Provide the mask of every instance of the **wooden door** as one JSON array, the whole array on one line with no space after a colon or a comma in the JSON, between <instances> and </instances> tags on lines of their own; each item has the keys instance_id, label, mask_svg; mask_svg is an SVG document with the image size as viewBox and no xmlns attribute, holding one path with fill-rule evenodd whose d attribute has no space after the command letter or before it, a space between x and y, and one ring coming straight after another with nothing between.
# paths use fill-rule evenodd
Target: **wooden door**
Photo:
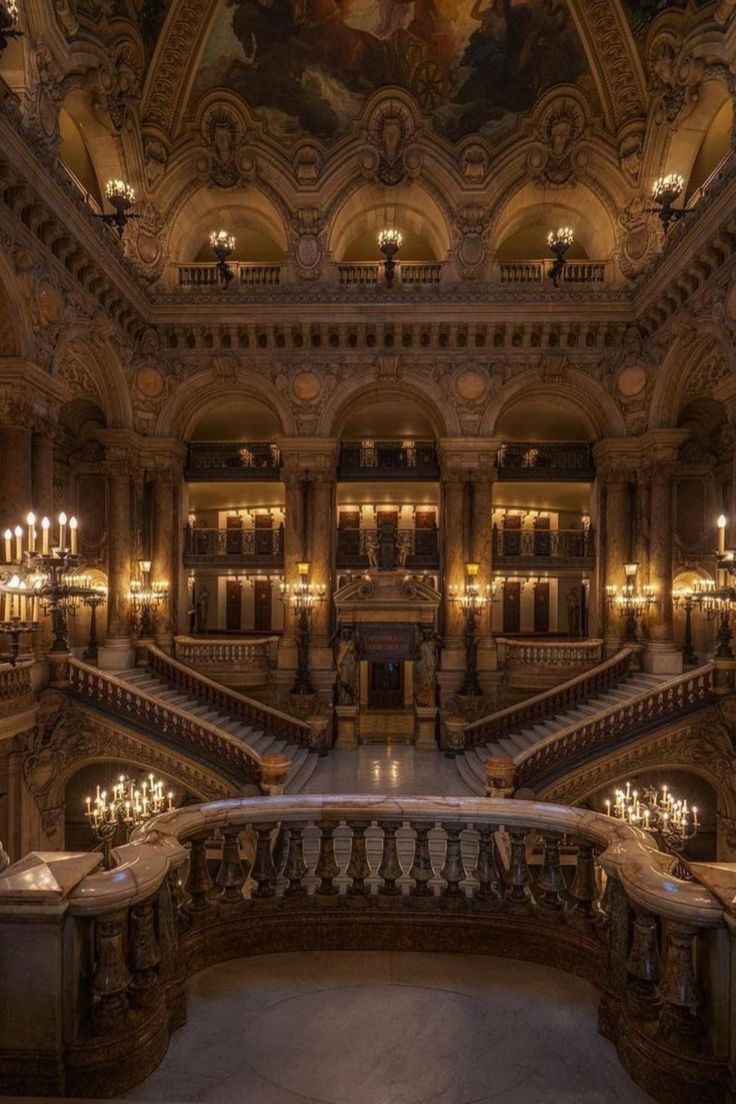
<instances>
[{"instance_id":1,"label":"wooden door","mask_svg":"<svg viewBox=\"0 0 736 1104\"><path fill-rule=\"evenodd\" d=\"M377 526L379 530L385 525L393 525L395 531L398 527L399 515L399 510L377 510Z\"/></svg>"},{"instance_id":2,"label":"wooden door","mask_svg":"<svg viewBox=\"0 0 736 1104\"><path fill-rule=\"evenodd\" d=\"M254 627L256 632L266 633L271 631L272 623L272 586L270 578L256 578L254 588Z\"/></svg>"},{"instance_id":3,"label":"wooden door","mask_svg":"<svg viewBox=\"0 0 736 1104\"><path fill-rule=\"evenodd\" d=\"M255 552L256 556L268 559L272 557L273 543L273 520L271 514L257 514L255 517Z\"/></svg>"},{"instance_id":4,"label":"wooden door","mask_svg":"<svg viewBox=\"0 0 736 1104\"><path fill-rule=\"evenodd\" d=\"M421 510L417 509L415 515L415 556L420 557L433 557L437 555L437 531L436 514L434 510Z\"/></svg>"},{"instance_id":5,"label":"wooden door","mask_svg":"<svg viewBox=\"0 0 736 1104\"><path fill-rule=\"evenodd\" d=\"M503 589L503 633L518 633L520 629L520 615L521 585L520 581L507 581Z\"/></svg>"},{"instance_id":6,"label":"wooden door","mask_svg":"<svg viewBox=\"0 0 736 1104\"><path fill-rule=\"evenodd\" d=\"M373 709L398 710L403 708L403 662L371 662L369 665L368 706Z\"/></svg>"},{"instance_id":7,"label":"wooden door","mask_svg":"<svg viewBox=\"0 0 736 1104\"><path fill-rule=\"evenodd\" d=\"M550 587L548 582L540 582L534 588L534 633L548 633L550 621Z\"/></svg>"},{"instance_id":8,"label":"wooden door","mask_svg":"<svg viewBox=\"0 0 736 1104\"><path fill-rule=\"evenodd\" d=\"M226 627L228 631L240 631L242 627L242 585L238 579L228 578L226 585Z\"/></svg>"},{"instance_id":9,"label":"wooden door","mask_svg":"<svg viewBox=\"0 0 736 1104\"><path fill-rule=\"evenodd\" d=\"M242 556L243 552L243 542L242 538L243 522L241 516L228 516L226 520L226 554L230 556Z\"/></svg>"},{"instance_id":10,"label":"wooden door","mask_svg":"<svg viewBox=\"0 0 736 1104\"><path fill-rule=\"evenodd\" d=\"M520 556L521 552L521 532L522 520L520 516L507 516L504 518L503 527L503 556Z\"/></svg>"},{"instance_id":11,"label":"wooden door","mask_svg":"<svg viewBox=\"0 0 736 1104\"><path fill-rule=\"evenodd\" d=\"M338 554L353 559L360 556L360 510L340 509L338 517Z\"/></svg>"},{"instance_id":12,"label":"wooden door","mask_svg":"<svg viewBox=\"0 0 736 1104\"><path fill-rule=\"evenodd\" d=\"M550 518L537 517L534 523L534 557L550 557L551 551Z\"/></svg>"}]
</instances>

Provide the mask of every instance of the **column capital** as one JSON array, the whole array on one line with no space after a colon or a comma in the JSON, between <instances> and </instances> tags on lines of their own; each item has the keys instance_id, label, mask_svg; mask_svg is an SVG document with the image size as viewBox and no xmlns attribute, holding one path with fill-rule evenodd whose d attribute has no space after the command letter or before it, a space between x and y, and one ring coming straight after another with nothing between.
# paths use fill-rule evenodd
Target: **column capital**
<instances>
[{"instance_id":1,"label":"column capital","mask_svg":"<svg viewBox=\"0 0 736 1104\"><path fill-rule=\"evenodd\" d=\"M275 442L280 450L282 461L282 477L301 479L332 480L336 478L337 461L339 446L338 440L333 438L295 437L293 438L278 438Z\"/></svg>"},{"instance_id":2,"label":"column capital","mask_svg":"<svg viewBox=\"0 0 736 1104\"><path fill-rule=\"evenodd\" d=\"M503 443L500 438L466 437L464 438L441 438L437 443L441 472L443 480L461 479L465 481L480 477L495 478L496 465L498 453Z\"/></svg>"}]
</instances>

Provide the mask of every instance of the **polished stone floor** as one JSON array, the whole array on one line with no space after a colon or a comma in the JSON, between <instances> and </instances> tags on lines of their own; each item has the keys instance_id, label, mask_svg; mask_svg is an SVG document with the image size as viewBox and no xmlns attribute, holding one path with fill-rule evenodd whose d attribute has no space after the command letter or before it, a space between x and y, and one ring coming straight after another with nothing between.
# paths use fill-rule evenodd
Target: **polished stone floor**
<instances>
[{"instance_id":1,"label":"polished stone floor","mask_svg":"<svg viewBox=\"0 0 736 1104\"><path fill-rule=\"evenodd\" d=\"M158 1070L126 1098L132 1101L163 1102L201 1101L222 1104L530 1104L646 1104L651 1100L632 1083L619 1064L613 1046L596 1033L596 994L588 984L550 968L482 956L442 954L324 952L267 956L223 964L198 975L190 984L188 1024L174 1034L167 1055Z\"/></svg>"},{"instance_id":2,"label":"polished stone floor","mask_svg":"<svg viewBox=\"0 0 736 1104\"><path fill-rule=\"evenodd\" d=\"M335 750L319 761L303 792L315 794L328 793L371 793L411 795L473 796L460 777L453 760L446 758L439 750L418 752L406 745L373 744L361 746L358 750Z\"/></svg>"}]
</instances>

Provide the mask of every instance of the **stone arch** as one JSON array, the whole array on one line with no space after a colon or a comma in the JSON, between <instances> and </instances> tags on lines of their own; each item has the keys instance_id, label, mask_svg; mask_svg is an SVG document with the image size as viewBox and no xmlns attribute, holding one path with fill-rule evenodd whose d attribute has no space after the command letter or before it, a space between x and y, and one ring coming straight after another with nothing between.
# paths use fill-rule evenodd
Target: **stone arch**
<instances>
[{"instance_id":1,"label":"stone arch","mask_svg":"<svg viewBox=\"0 0 736 1104\"><path fill-rule=\"evenodd\" d=\"M172 207L169 223L171 228L166 248L173 261L193 261L202 247L206 245L213 230L225 229L236 234L236 259L248 260L247 256L241 256L242 237L237 230L247 225L261 237L272 242L281 260L288 250L288 234L282 214L272 199L259 187L252 185L247 188L225 192L212 186L202 185Z\"/></svg>"},{"instance_id":2,"label":"stone arch","mask_svg":"<svg viewBox=\"0 0 736 1104\"><path fill-rule=\"evenodd\" d=\"M731 347L710 334L695 339L689 334L678 340L672 345L661 366L653 391L650 409L650 428L669 428L676 425L680 412L688 401L698 396L712 397L714 389L734 374L734 353Z\"/></svg>"},{"instance_id":3,"label":"stone arch","mask_svg":"<svg viewBox=\"0 0 736 1104\"><path fill-rule=\"evenodd\" d=\"M59 113L59 122L61 134L60 156L66 166L77 178L79 182L98 204L102 204L104 187L107 179L128 179L121 158L120 147L114 133L101 122L99 113L94 109L92 92L88 89L76 87L68 92L61 105ZM94 176L96 189L90 186L93 182L86 179L85 167L77 163L75 158L85 158L89 158L89 170ZM68 155L64 156L65 144L68 148Z\"/></svg>"},{"instance_id":4,"label":"stone arch","mask_svg":"<svg viewBox=\"0 0 736 1104\"><path fill-rule=\"evenodd\" d=\"M405 371L399 380L377 384L375 379L371 380L356 378L346 381L336 389L323 409L317 427L317 435L332 438L338 438L347 418L361 403L382 401L402 403L411 402L424 414L432 426L436 437L461 436L461 427L455 411L435 384L413 372Z\"/></svg>"},{"instance_id":5,"label":"stone arch","mask_svg":"<svg viewBox=\"0 0 736 1104\"><path fill-rule=\"evenodd\" d=\"M109 428L131 428L134 421L130 392L124 369L109 339L101 335L94 343L89 337L90 326L79 324L71 329L57 348L51 373L67 385L72 395L91 401L102 410Z\"/></svg>"},{"instance_id":6,"label":"stone arch","mask_svg":"<svg viewBox=\"0 0 736 1104\"><path fill-rule=\"evenodd\" d=\"M292 411L271 382L251 372L242 380L223 380L208 370L187 380L185 384L180 385L161 411L156 426L156 435L188 440L195 424L207 411L230 401L241 401L251 399L266 406L279 420L282 436L293 436L296 432L296 426Z\"/></svg>"},{"instance_id":7,"label":"stone arch","mask_svg":"<svg viewBox=\"0 0 736 1104\"><path fill-rule=\"evenodd\" d=\"M616 225L613 209L601 196L583 181L578 181L574 187L568 186L555 190L552 196L535 182L521 178L495 211L490 239L496 244L497 251L517 232L527 227L540 227L540 242L545 243L545 250L541 255L546 257L546 234L560 225L571 226L577 241L583 248L588 257L595 260L608 260L616 251Z\"/></svg>"},{"instance_id":8,"label":"stone arch","mask_svg":"<svg viewBox=\"0 0 736 1104\"><path fill-rule=\"evenodd\" d=\"M414 181L391 187L376 183L365 185L356 189L336 205L327 234L329 252L333 259L341 260L349 244L369 232L377 233L385 225L394 226L413 235L427 244L437 260L446 260L451 247L451 233L446 214L438 201L427 187ZM381 259L376 243L376 259Z\"/></svg>"},{"instance_id":9,"label":"stone arch","mask_svg":"<svg viewBox=\"0 0 736 1104\"><path fill-rule=\"evenodd\" d=\"M536 370L529 370L506 384L494 395L485 412L480 432L485 436L495 436L498 423L503 414L522 400L540 399L546 402L556 401L568 410L573 410L589 428L589 439L594 442L609 437L626 437L626 427L622 413L612 396L597 382L581 371L569 370L563 382L545 382Z\"/></svg>"}]
</instances>

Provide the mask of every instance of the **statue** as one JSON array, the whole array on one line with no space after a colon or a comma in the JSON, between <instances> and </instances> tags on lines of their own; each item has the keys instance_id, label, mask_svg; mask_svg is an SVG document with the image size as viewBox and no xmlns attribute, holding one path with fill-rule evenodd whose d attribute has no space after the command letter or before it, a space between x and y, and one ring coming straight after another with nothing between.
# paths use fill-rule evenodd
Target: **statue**
<instances>
[{"instance_id":1,"label":"statue","mask_svg":"<svg viewBox=\"0 0 736 1104\"><path fill-rule=\"evenodd\" d=\"M412 535L411 531L405 530L398 530L396 542L396 566L401 569L406 568L407 560L412 551Z\"/></svg>"},{"instance_id":2,"label":"statue","mask_svg":"<svg viewBox=\"0 0 736 1104\"><path fill-rule=\"evenodd\" d=\"M209 598L209 593L206 587L203 586L200 590L196 602L196 629L197 633L206 633Z\"/></svg>"},{"instance_id":3,"label":"statue","mask_svg":"<svg viewBox=\"0 0 736 1104\"><path fill-rule=\"evenodd\" d=\"M567 595L568 619L568 635L572 637L578 637L580 634L580 600L579 593L577 588L572 588Z\"/></svg>"},{"instance_id":4,"label":"statue","mask_svg":"<svg viewBox=\"0 0 736 1104\"><path fill-rule=\"evenodd\" d=\"M378 569L378 563L379 539L377 532L372 530L366 530L364 539L365 541L365 551L368 558L370 568Z\"/></svg>"},{"instance_id":5,"label":"statue","mask_svg":"<svg viewBox=\"0 0 736 1104\"><path fill-rule=\"evenodd\" d=\"M436 705L436 688L438 663L437 654L437 639L432 627L426 625L422 631L422 638L419 643L414 668L414 695L415 703L418 707L431 708Z\"/></svg>"},{"instance_id":6,"label":"statue","mask_svg":"<svg viewBox=\"0 0 736 1104\"><path fill-rule=\"evenodd\" d=\"M355 644L351 627L343 626L337 648L336 661L337 681L337 705L350 706L355 705L356 699L357 665Z\"/></svg>"}]
</instances>

